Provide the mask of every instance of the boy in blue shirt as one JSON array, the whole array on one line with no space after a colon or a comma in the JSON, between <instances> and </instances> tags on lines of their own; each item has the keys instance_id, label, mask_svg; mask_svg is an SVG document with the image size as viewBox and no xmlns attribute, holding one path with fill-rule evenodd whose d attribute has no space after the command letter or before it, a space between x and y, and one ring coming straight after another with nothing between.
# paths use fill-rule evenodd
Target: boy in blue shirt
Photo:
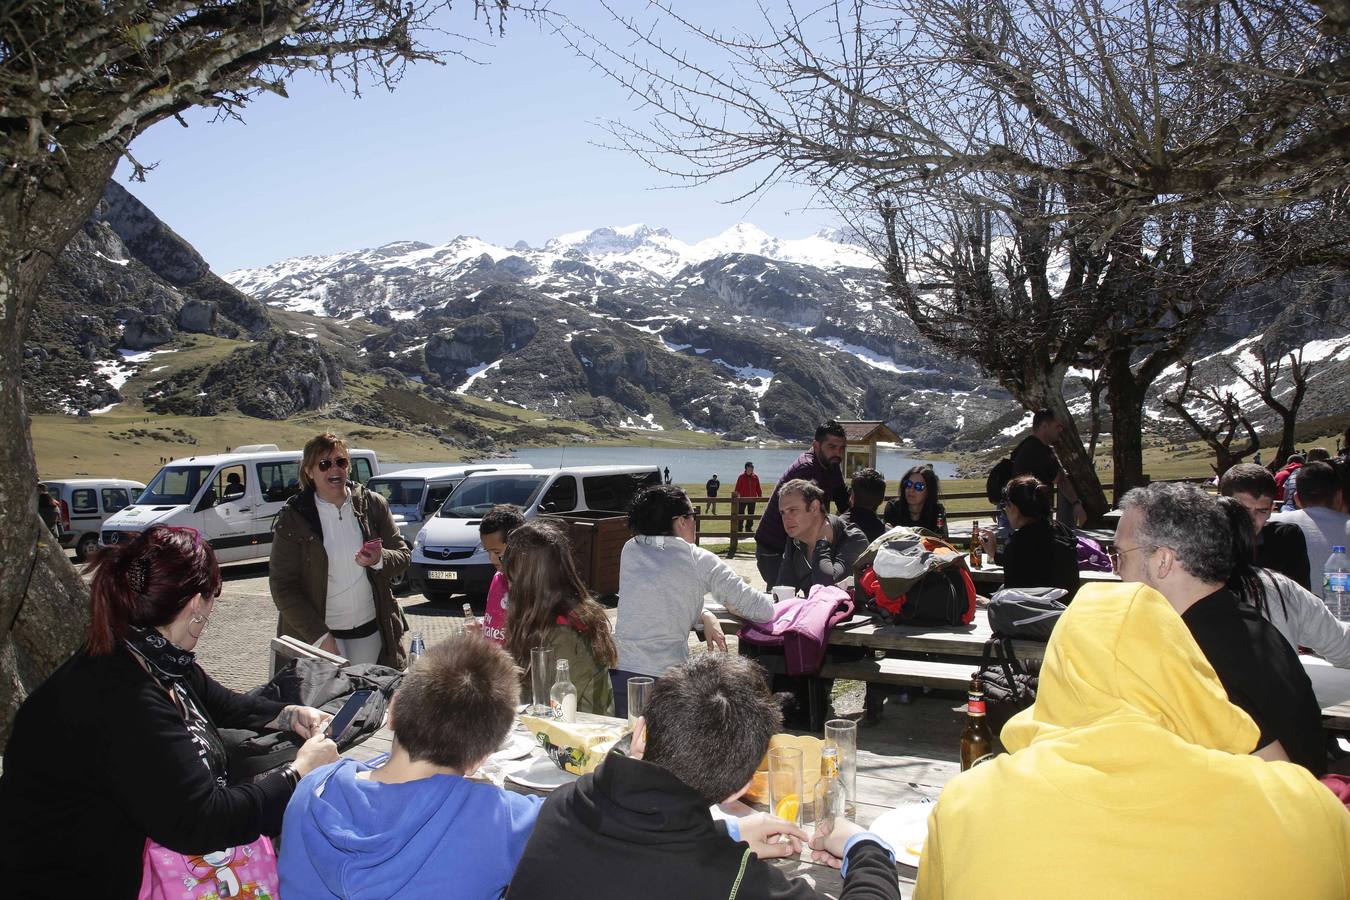
<instances>
[{"instance_id":1,"label":"boy in blue shirt","mask_svg":"<svg viewBox=\"0 0 1350 900\"><path fill-rule=\"evenodd\" d=\"M437 896L497 900L508 883L540 810L542 798L512 794L494 786L465 780L501 743L511 729L520 685L511 657L499 647L472 633L435 644L403 681L389 713L395 740L387 761L380 769L347 758L315 770L300 781L285 813L279 868L283 898L402 898Z\"/></svg>"}]
</instances>

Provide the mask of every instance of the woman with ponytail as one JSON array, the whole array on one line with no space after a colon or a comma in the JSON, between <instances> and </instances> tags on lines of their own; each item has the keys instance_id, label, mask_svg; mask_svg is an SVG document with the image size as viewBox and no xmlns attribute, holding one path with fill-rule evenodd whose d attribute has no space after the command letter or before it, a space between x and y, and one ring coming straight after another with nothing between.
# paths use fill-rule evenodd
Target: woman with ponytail
<instances>
[{"instance_id":1,"label":"woman with ponytail","mask_svg":"<svg viewBox=\"0 0 1350 900\"><path fill-rule=\"evenodd\" d=\"M506 645L522 671L522 687L529 691L532 648L549 647L555 651L555 660L569 660L571 680L578 690L578 712L613 716L615 699L608 671L617 663L617 651L606 609L593 599L577 571L567 536L556 524L536 519L519 526L508 536L501 566L511 587L510 604L507 612Z\"/></svg>"},{"instance_id":2,"label":"woman with ponytail","mask_svg":"<svg viewBox=\"0 0 1350 900\"><path fill-rule=\"evenodd\" d=\"M1341 622L1329 611L1322 600L1282 573L1255 565L1256 534L1250 511L1236 497L1221 497L1218 501L1228 518L1232 535L1233 569L1228 581L1228 588L1259 611L1281 634L1296 651L1301 647L1309 648L1333 665L1342 668L1350 668L1350 623Z\"/></svg>"},{"instance_id":3,"label":"woman with ponytail","mask_svg":"<svg viewBox=\"0 0 1350 900\"><path fill-rule=\"evenodd\" d=\"M1001 553L996 553L993 532L982 532L982 543L985 554L1004 567L1004 587L1058 587L1069 591L1063 602L1072 600L1080 585L1077 551L1077 537L1064 523L1053 521L1050 488L1031 474L1012 478L1003 489L1004 508L1014 532L1009 542Z\"/></svg>"},{"instance_id":4,"label":"woman with ponytail","mask_svg":"<svg viewBox=\"0 0 1350 900\"><path fill-rule=\"evenodd\" d=\"M101 551L92 564L90 627L86 644L27 699L16 714L0 781L0 884L22 896L136 898L141 887L143 859L148 840L177 853L203 856L279 833L284 809L300 776L337 758L336 747L322 732L327 717L314 708L284 705L228 690L209 677L195 661L194 649L208 626L222 582L211 546L194 529L154 526L133 540ZM232 785L220 728L291 730L302 742L294 762L251 783Z\"/></svg>"}]
</instances>

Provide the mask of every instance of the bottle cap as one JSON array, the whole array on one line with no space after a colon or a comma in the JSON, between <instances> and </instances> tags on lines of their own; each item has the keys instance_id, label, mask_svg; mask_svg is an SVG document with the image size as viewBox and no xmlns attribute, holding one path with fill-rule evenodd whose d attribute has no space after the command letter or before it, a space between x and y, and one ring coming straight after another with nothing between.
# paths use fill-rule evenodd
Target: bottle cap
<instances>
[{"instance_id":1,"label":"bottle cap","mask_svg":"<svg viewBox=\"0 0 1350 900\"><path fill-rule=\"evenodd\" d=\"M1332 547L1332 553L1346 553L1346 547L1337 545Z\"/></svg>"}]
</instances>

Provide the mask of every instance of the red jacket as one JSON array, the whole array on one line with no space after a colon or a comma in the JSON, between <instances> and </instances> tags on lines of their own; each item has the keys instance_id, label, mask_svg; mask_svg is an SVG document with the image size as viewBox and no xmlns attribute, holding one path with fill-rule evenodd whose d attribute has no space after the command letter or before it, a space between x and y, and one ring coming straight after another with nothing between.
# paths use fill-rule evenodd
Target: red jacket
<instances>
[{"instance_id":1,"label":"red jacket","mask_svg":"<svg viewBox=\"0 0 1350 900\"><path fill-rule=\"evenodd\" d=\"M1278 472L1274 476L1277 488L1276 501L1283 501L1285 498L1285 485L1291 473L1302 467L1303 463L1289 463Z\"/></svg>"},{"instance_id":2,"label":"red jacket","mask_svg":"<svg viewBox=\"0 0 1350 900\"><path fill-rule=\"evenodd\" d=\"M762 497L762 491L759 477L755 474L750 474L742 473L737 479L734 490L737 495L742 498L753 497Z\"/></svg>"}]
</instances>

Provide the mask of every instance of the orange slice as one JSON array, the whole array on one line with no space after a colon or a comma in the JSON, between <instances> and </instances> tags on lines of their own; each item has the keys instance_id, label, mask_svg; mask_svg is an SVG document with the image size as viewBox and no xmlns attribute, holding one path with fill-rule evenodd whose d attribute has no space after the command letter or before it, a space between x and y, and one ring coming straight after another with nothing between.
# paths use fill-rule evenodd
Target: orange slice
<instances>
[{"instance_id":1,"label":"orange slice","mask_svg":"<svg viewBox=\"0 0 1350 900\"><path fill-rule=\"evenodd\" d=\"M780 818L792 822L796 822L800 807L800 797L796 794L787 794L778 800L775 813Z\"/></svg>"}]
</instances>

